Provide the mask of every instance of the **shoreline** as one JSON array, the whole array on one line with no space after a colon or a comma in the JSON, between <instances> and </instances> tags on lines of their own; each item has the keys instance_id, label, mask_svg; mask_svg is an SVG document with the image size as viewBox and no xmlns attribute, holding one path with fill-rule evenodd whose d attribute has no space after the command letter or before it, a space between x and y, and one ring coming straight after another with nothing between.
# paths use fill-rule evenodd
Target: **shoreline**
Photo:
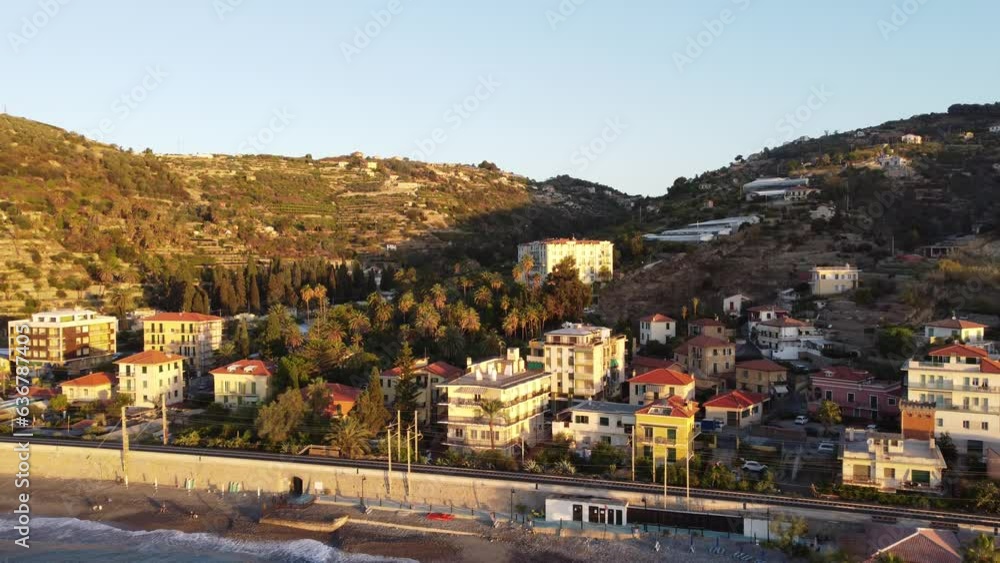
<instances>
[{"instance_id":1,"label":"shoreline","mask_svg":"<svg viewBox=\"0 0 1000 563\"><path fill-rule=\"evenodd\" d=\"M329 533L259 523L261 505L255 493L222 493L142 485L125 486L108 481L43 479L33 478L31 492L31 517L69 518L102 523L122 530L143 531L171 530L188 534L205 533L230 540L261 542L288 542L311 539L349 554L425 562L488 563L560 563L601 561L611 559L645 562L663 561L665 556L681 554L680 541L674 546L664 539L664 552L654 553L652 539L610 541L535 535L519 527L502 526L495 528L483 522L467 519L430 523L419 514L406 511L378 511L365 515L357 507L342 505L313 505L306 508L286 508L267 512L268 516L310 523L324 523L343 516L349 516L348 522L335 532ZM8 513L13 510L18 490L9 482L0 484L0 509ZM684 561L721 561L725 559L705 553L691 554L683 549Z\"/></svg>"}]
</instances>

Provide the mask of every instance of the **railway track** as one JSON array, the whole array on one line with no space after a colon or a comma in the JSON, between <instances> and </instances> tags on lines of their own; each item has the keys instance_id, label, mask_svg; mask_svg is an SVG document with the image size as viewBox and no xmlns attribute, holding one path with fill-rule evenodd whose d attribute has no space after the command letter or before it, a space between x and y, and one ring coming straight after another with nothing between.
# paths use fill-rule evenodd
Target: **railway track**
<instances>
[{"instance_id":1,"label":"railway track","mask_svg":"<svg viewBox=\"0 0 1000 563\"><path fill-rule=\"evenodd\" d=\"M930 510L842 501L696 488L692 487L689 492L692 498L730 501L818 510L828 510L867 515L885 520L902 519L918 519L946 525L968 525L1000 527L1000 517L948 511ZM608 480L597 478L535 474L414 464L410 470L415 473L533 484L543 484L640 493L656 496L664 494L662 485ZM283 462L362 469L387 470L387 462L372 460L351 460L335 458L301 456L265 452L155 445L132 445L131 451L166 453L193 456L206 456L275 462ZM106 443L46 438L31 438L31 444L102 449L118 449ZM667 487L668 495L685 496L685 487ZM0 442L17 442L13 437L1 436ZM402 464L397 464L392 471L403 472Z\"/></svg>"}]
</instances>

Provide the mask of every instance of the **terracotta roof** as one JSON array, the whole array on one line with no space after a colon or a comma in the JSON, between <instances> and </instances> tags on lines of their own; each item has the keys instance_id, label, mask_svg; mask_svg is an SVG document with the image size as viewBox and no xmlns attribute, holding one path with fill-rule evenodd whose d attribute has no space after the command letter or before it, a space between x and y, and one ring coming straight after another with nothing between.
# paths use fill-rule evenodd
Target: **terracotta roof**
<instances>
[{"instance_id":1,"label":"terracotta roof","mask_svg":"<svg viewBox=\"0 0 1000 563\"><path fill-rule=\"evenodd\" d=\"M49 399L53 397L58 393L53 389L34 386L28 388L28 396L32 398L41 399Z\"/></svg>"},{"instance_id":2,"label":"terracotta roof","mask_svg":"<svg viewBox=\"0 0 1000 563\"><path fill-rule=\"evenodd\" d=\"M144 365L168 363L179 360L184 360L183 356L154 350L147 350L119 360L113 363L118 364L146 364Z\"/></svg>"},{"instance_id":3,"label":"terracotta roof","mask_svg":"<svg viewBox=\"0 0 1000 563\"><path fill-rule=\"evenodd\" d=\"M698 326L723 326L725 324L715 319L707 318L700 318L700 319L691 320L690 324Z\"/></svg>"},{"instance_id":4,"label":"terracotta roof","mask_svg":"<svg viewBox=\"0 0 1000 563\"><path fill-rule=\"evenodd\" d=\"M867 561L875 561L880 553L888 552L897 555L900 559L909 563L957 563L962 562L961 545L956 536L953 532L935 530L923 528L918 528L915 532L893 543L880 547Z\"/></svg>"},{"instance_id":5,"label":"terracotta roof","mask_svg":"<svg viewBox=\"0 0 1000 563\"><path fill-rule=\"evenodd\" d=\"M941 328L960 329L987 328L987 325L982 324L971 321L950 318L952 319L947 319L935 321L928 323L927 326L937 327Z\"/></svg>"},{"instance_id":6,"label":"terracotta roof","mask_svg":"<svg viewBox=\"0 0 1000 563\"><path fill-rule=\"evenodd\" d=\"M715 397L703 403L705 407L710 407L741 410L762 402L767 399L766 395L737 390L735 390Z\"/></svg>"},{"instance_id":7,"label":"terracotta roof","mask_svg":"<svg viewBox=\"0 0 1000 563\"><path fill-rule=\"evenodd\" d=\"M705 335L700 335L683 342L682 347L684 351L688 351L690 347L703 348L708 348L733 346L733 344L721 339Z\"/></svg>"},{"instance_id":8,"label":"terracotta roof","mask_svg":"<svg viewBox=\"0 0 1000 563\"><path fill-rule=\"evenodd\" d=\"M800 327L807 326L807 323L790 317L780 317L775 319L764 321L758 324L765 326L769 326L782 328L783 327Z\"/></svg>"},{"instance_id":9,"label":"terracotta roof","mask_svg":"<svg viewBox=\"0 0 1000 563\"><path fill-rule=\"evenodd\" d=\"M820 377L824 377L830 379L834 379L858 382L872 378L872 374L864 370L857 370L848 366L839 365L835 366L829 366L811 375L813 378Z\"/></svg>"},{"instance_id":10,"label":"terracotta roof","mask_svg":"<svg viewBox=\"0 0 1000 563\"><path fill-rule=\"evenodd\" d=\"M327 386L330 392L331 402L356 402L363 390L358 388L336 383L328 383Z\"/></svg>"},{"instance_id":11,"label":"terracotta roof","mask_svg":"<svg viewBox=\"0 0 1000 563\"><path fill-rule=\"evenodd\" d=\"M62 387L68 386L95 387L113 384L112 383L111 379L106 373L101 372L86 375L60 383Z\"/></svg>"},{"instance_id":12,"label":"terracotta roof","mask_svg":"<svg viewBox=\"0 0 1000 563\"><path fill-rule=\"evenodd\" d=\"M439 376L449 381L458 378L465 374L465 370L461 369L443 361L439 361L425 365L414 365L414 373L428 373ZM381 375L387 377L399 377L401 372L397 366L383 371Z\"/></svg>"},{"instance_id":13,"label":"terracotta roof","mask_svg":"<svg viewBox=\"0 0 1000 563\"><path fill-rule=\"evenodd\" d=\"M692 401L688 401L677 395L673 395L667 398L655 401L637 410L635 414L656 414L664 416L683 417L688 418L693 417L698 410L698 403ZM664 412L652 413L649 411L663 409Z\"/></svg>"},{"instance_id":14,"label":"terracotta roof","mask_svg":"<svg viewBox=\"0 0 1000 563\"><path fill-rule=\"evenodd\" d=\"M628 380L629 383L644 383L664 385L674 385L683 386L691 384L694 380L690 375L669 369L663 368L659 368L634 377Z\"/></svg>"},{"instance_id":15,"label":"terracotta roof","mask_svg":"<svg viewBox=\"0 0 1000 563\"><path fill-rule=\"evenodd\" d=\"M633 357L631 364L634 367L661 368L674 369L675 366L680 366L677 362L670 360L637 355Z\"/></svg>"},{"instance_id":16,"label":"terracotta roof","mask_svg":"<svg viewBox=\"0 0 1000 563\"><path fill-rule=\"evenodd\" d=\"M675 322L675 320L665 315L658 313L653 314L645 316L640 318L640 322Z\"/></svg>"},{"instance_id":17,"label":"terracotta roof","mask_svg":"<svg viewBox=\"0 0 1000 563\"><path fill-rule=\"evenodd\" d=\"M193 322L220 321L225 320L221 317L191 312L162 312L142 318L143 322L153 321L156 322Z\"/></svg>"},{"instance_id":18,"label":"terracotta roof","mask_svg":"<svg viewBox=\"0 0 1000 563\"><path fill-rule=\"evenodd\" d=\"M224 366L213 369L209 373L216 375L236 375L271 376L275 372L276 368L273 364L269 364L259 360L239 360Z\"/></svg>"},{"instance_id":19,"label":"terracotta roof","mask_svg":"<svg viewBox=\"0 0 1000 563\"><path fill-rule=\"evenodd\" d=\"M927 354L930 356L950 356L967 357L988 358L988 354L986 350L962 344L955 344L932 350Z\"/></svg>"},{"instance_id":20,"label":"terracotta roof","mask_svg":"<svg viewBox=\"0 0 1000 563\"><path fill-rule=\"evenodd\" d=\"M1000 363L996 360L991 359L987 358L983 358L980 363L980 369L981 373L988 373L993 374L1000 373Z\"/></svg>"},{"instance_id":21,"label":"terracotta roof","mask_svg":"<svg viewBox=\"0 0 1000 563\"><path fill-rule=\"evenodd\" d=\"M786 372L787 368L769 359L757 359L740 362L735 365L735 368L761 371L768 372L777 372L779 371Z\"/></svg>"}]
</instances>

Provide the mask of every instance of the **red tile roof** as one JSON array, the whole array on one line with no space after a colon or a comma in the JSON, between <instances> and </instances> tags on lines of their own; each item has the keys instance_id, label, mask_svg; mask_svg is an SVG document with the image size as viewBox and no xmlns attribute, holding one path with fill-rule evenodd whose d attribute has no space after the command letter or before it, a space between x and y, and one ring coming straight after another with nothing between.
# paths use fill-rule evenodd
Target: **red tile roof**
<instances>
[{"instance_id":1,"label":"red tile roof","mask_svg":"<svg viewBox=\"0 0 1000 563\"><path fill-rule=\"evenodd\" d=\"M664 416L683 417L688 418L693 417L698 410L698 403L692 401L688 401L677 395L673 395L667 398L657 400L637 410L635 414L652 414L649 412L655 408L665 409L668 411L661 414Z\"/></svg>"},{"instance_id":2,"label":"red tile roof","mask_svg":"<svg viewBox=\"0 0 1000 563\"><path fill-rule=\"evenodd\" d=\"M989 373L991 374L1000 373L1000 362L992 359L987 358L983 358L980 363L980 369L981 373Z\"/></svg>"},{"instance_id":3,"label":"red tile roof","mask_svg":"<svg viewBox=\"0 0 1000 563\"><path fill-rule=\"evenodd\" d=\"M28 390L28 396L32 398L45 400L53 397L57 394L54 389L31 386Z\"/></svg>"},{"instance_id":4,"label":"red tile roof","mask_svg":"<svg viewBox=\"0 0 1000 563\"><path fill-rule=\"evenodd\" d=\"M640 318L640 321L645 322L675 322L675 320L665 315L658 313L653 314L645 316Z\"/></svg>"},{"instance_id":5,"label":"red tile roof","mask_svg":"<svg viewBox=\"0 0 1000 563\"><path fill-rule=\"evenodd\" d=\"M461 369L443 361L439 361L425 365L414 365L414 373L427 373L439 376L449 381L458 378L465 374L465 370ZM383 371L381 375L387 377L399 377L401 372L397 366Z\"/></svg>"},{"instance_id":6,"label":"red tile roof","mask_svg":"<svg viewBox=\"0 0 1000 563\"><path fill-rule=\"evenodd\" d=\"M694 380L690 375L669 369L659 368L634 377L628 380L629 383L642 383L662 385L672 385L683 386L691 384Z\"/></svg>"},{"instance_id":7,"label":"red tile roof","mask_svg":"<svg viewBox=\"0 0 1000 563\"><path fill-rule=\"evenodd\" d=\"M700 319L691 320L690 324L698 326L724 326L724 324L718 320L709 318L700 318Z\"/></svg>"},{"instance_id":8,"label":"red tile roof","mask_svg":"<svg viewBox=\"0 0 1000 563\"><path fill-rule=\"evenodd\" d=\"M875 561L878 554L888 552L897 555L903 561L910 563L960 563L963 559L961 553L961 545L956 536L953 532L919 528L913 533L896 542L878 549L868 561Z\"/></svg>"},{"instance_id":9,"label":"red tile roof","mask_svg":"<svg viewBox=\"0 0 1000 563\"><path fill-rule=\"evenodd\" d=\"M633 357L631 364L634 367L657 368L675 369L675 367L680 365L676 362L671 360L655 358L637 355Z\"/></svg>"},{"instance_id":10,"label":"red tile roof","mask_svg":"<svg viewBox=\"0 0 1000 563\"><path fill-rule=\"evenodd\" d=\"M768 372L787 372L787 368L769 359L757 359L736 363L735 368L761 371Z\"/></svg>"},{"instance_id":11,"label":"red tile roof","mask_svg":"<svg viewBox=\"0 0 1000 563\"><path fill-rule=\"evenodd\" d=\"M112 383L111 379L106 373L101 372L86 375L60 383L62 387L68 386L95 387L113 384Z\"/></svg>"},{"instance_id":12,"label":"red tile roof","mask_svg":"<svg viewBox=\"0 0 1000 563\"><path fill-rule=\"evenodd\" d=\"M715 397L705 402L704 407L709 407L738 410L744 409L756 404L760 404L768 398L766 395L737 390L735 390Z\"/></svg>"},{"instance_id":13,"label":"red tile roof","mask_svg":"<svg viewBox=\"0 0 1000 563\"><path fill-rule=\"evenodd\" d=\"M692 347L699 348L709 348L733 346L730 342L706 335L699 335L688 340L683 343L681 348L686 352Z\"/></svg>"},{"instance_id":14,"label":"red tile roof","mask_svg":"<svg viewBox=\"0 0 1000 563\"><path fill-rule=\"evenodd\" d=\"M986 350L962 344L955 344L932 350L927 354L930 356L950 356L967 357L988 358L988 354Z\"/></svg>"},{"instance_id":15,"label":"red tile roof","mask_svg":"<svg viewBox=\"0 0 1000 563\"><path fill-rule=\"evenodd\" d=\"M358 388L336 383L328 383L327 386L330 392L331 402L356 402L363 390Z\"/></svg>"},{"instance_id":16,"label":"red tile roof","mask_svg":"<svg viewBox=\"0 0 1000 563\"><path fill-rule=\"evenodd\" d=\"M154 350L147 350L119 360L113 363L118 364L144 364L146 365L167 363L184 359L183 356Z\"/></svg>"},{"instance_id":17,"label":"red tile roof","mask_svg":"<svg viewBox=\"0 0 1000 563\"><path fill-rule=\"evenodd\" d=\"M812 378L823 377L829 379L834 379L847 381L860 382L872 378L872 374L864 370L857 370L848 366L836 365L838 366L829 366L819 371L812 374Z\"/></svg>"},{"instance_id":18,"label":"red tile roof","mask_svg":"<svg viewBox=\"0 0 1000 563\"><path fill-rule=\"evenodd\" d=\"M927 326L942 328L957 329L988 328L986 325L970 321L951 318L952 319L947 319L930 322Z\"/></svg>"},{"instance_id":19,"label":"red tile roof","mask_svg":"<svg viewBox=\"0 0 1000 563\"><path fill-rule=\"evenodd\" d=\"M143 323L149 321L156 322L196 322L219 321L225 320L221 317L191 312L160 312L142 319Z\"/></svg>"},{"instance_id":20,"label":"red tile roof","mask_svg":"<svg viewBox=\"0 0 1000 563\"><path fill-rule=\"evenodd\" d=\"M276 368L273 364L269 364L259 360L239 360L224 366L213 369L209 373L216 375L240 374L258 376L271 376L275 372Z\"/></svg>"}]
</instances>

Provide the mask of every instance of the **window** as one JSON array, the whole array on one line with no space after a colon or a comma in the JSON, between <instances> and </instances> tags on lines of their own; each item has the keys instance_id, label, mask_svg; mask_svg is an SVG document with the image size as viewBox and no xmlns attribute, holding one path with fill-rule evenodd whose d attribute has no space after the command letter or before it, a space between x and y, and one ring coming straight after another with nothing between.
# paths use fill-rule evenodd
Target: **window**
<instances>
[{"instance_id":1,"label":"window","mask_svg":"<svg viewBox=\"0 0 1000 563\"><path fill-rule=\"evenodd\" d=\"M891 397L887 399L887 402L889 406L895 406L896 404L896 399L892 397Z\"/></svg>"},{"instance_id":2,"label":"window","mask_svg":"<svg viewBox=\"0 0 1000 563\"><path fill-rule=\"evenodd\" d=\"M854 403L855 401L855 393L848 393L847 395L847 399L848 403Z\"/></svg>"},{"instance_id":3,"label":"window","mask_svg":"<svg viewBox=\"0 0 1000 563\"><path fill-rule=\"evenodd\" d=\"M653 428L649 427L645 427L644 430L644 437L648 439L654 438L653 437Z\"/></svg>"},{"instance_id":4,"label":"window","mask_svg":"<svg viewBox=\"0 0 1000 563\"><path fill-rule=\"evenodd\" d=\"M989 430L989 426L988 422L985 421L981 423L981 429L985 431L987 431Z\"/></svg>"},{"instance_id":5,"label":"window","mask_svg":"<svg viewBox=\"0 0 1000 563\"><path fill-rule=\"evenodd\" d=\"M937 427L943 427L943 419L941 418L937 418L936 423Z\"/></svg>"},{"instance_id":6,"label":"window","mask_svg":"<svg viewBox=\"0 0 1000 563\"><path fill-rule=\"evenodd\" d=\"M825 399L829 401L833 400L832 399L832 391L827 390L826 392L825 390Z\"/></svg>"},{"instance_id":7,"label":"window","mask_svg":"<svg viewBox=\"0 0 1000 563\"><path fill-rule=\"evenodd\" d=\"M589 416L581 415L576 415L574 418L574 422L578 424L589 424Z\"/></svg>"},{"instance_id":8,"label":"window","mask_svg":"<svg viewBox=\"0 0 1000 563\"><path fill-rule=\"evenodd\" d=\"M599 420L599 425L602 426L610 426L610 422L608 417L600 417Z\"/></svg>"},{"instance_id":9,"label":"window","mask_svg":"<svg viewBox=\"0 0 1000 563\"><path fill-rule=\"evenodd\" d=\"M970 427L970 421L966 420L964 421L963 422L963 428L965 429L969 429Z\"/></svg>"},{"instance_id":10,"label":"window","mask_svg":"<svg viewBox=\"0 0 1000 563\"><path fill-rule=\"evenodd\" d=\"M455 437L459 437L459 438L463 437L463 429L461 428L456 428L455 431Z\"/></svg>"}]
</instances>

